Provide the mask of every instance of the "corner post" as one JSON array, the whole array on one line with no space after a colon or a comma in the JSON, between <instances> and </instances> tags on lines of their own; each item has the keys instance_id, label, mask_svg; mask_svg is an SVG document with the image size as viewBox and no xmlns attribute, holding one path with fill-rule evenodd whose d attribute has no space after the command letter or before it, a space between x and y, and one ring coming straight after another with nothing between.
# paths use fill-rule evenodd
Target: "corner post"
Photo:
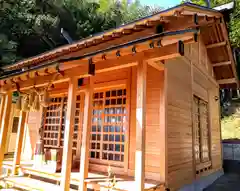
<instances>
[{"instance_id":1,"label":"corner post","mask_svg":"<svg viewBox=\"0 0 240 191\"><path fill-rule=\"evenodd\" d=\"M9 124L10 119L10 115L12 106L12 92L8 92L6 96L6 99L3 114L1 124L0 142L0 169L2 169L2 165L4 158L5 149L7 141L7 136ZM0 173L1 175L1 170Z\"/></svg>"},{"instance_id":2,"label":"corner post","mask_svg":"<svg viewBox=\"0 0 240 191\"><path fill-rule=\"evenodd\" d=\"M83 127L82 138L81 154L80 165L80 176L79 191L87 191L87 184L85 181L85 180L88 176L89 160L89 149L90 139L91 125L92 109L93 89L93 81L92 77L89 77L90 82L85 92L84 111Z\"/></svg>"},{"instance_id":3,"label":"corner post","mask_svg":"<svg viewBox=\"0 0 240 191\"><path fill-rule=\"evenodd\" d=\"M73 139L74 123L74 119L76 103L76 98L77 82L77 78L73 77L74 78L70 78L69 82L68 95L67 109L66 116L65 125L64 138L64 142L63 151L62 162L61 182L60 184L61 190L65 191L69 191L70 183L71 168L72 162L72 151Z\"/></svg>"},{"instance_id":4,"label":"corner post","mask_svg":"<svg viewBox=\"0 0 240 191\"><path fill-rule=\"evenodd\" d=\"M17 165L20 165L21 156L22 146L23 142L24 130L26 119L26 114L27 116L26 112L22 111L21 110L20 116L20 120L19 120L17 136L16 145L15 150L13 163L12 170L12 174L15 175L16 173Z\"/></svg>"},{"instance_id":5,"label":"corner post","mask_svg":"<svg viewBox=\"0 0 240 191\"><path fill-rule=\"evenodd\" d=\"M136 101L137 99L136 116L136 141L135 162L135 175L136 191L143 191L144 189L145 169L145 141L146 121L146 90L147 70L147 62L142 60L138 62L137 69L137 96Z\"/></svg>"}]
</instances>

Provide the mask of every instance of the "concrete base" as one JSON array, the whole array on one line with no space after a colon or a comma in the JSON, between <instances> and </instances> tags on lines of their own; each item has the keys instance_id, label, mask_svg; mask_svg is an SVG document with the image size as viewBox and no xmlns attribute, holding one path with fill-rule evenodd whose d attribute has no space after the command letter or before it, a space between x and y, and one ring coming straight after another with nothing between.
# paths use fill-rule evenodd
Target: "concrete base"
<instances>
[{"instance_id":1,"label":"concrete base","mask_svg":"<svg viewBox=\"0 0 240 191\"><path fill-rule=\"evenodd\" d=\"M178 190L181 191L204 191L202 190L210 185L217 179L224 174L223 170L221 170L216 172L215 172L207 176L203 177L198 180L194 181L192 184L188 185L185 186Z\"/></svg>"}]
</instances>

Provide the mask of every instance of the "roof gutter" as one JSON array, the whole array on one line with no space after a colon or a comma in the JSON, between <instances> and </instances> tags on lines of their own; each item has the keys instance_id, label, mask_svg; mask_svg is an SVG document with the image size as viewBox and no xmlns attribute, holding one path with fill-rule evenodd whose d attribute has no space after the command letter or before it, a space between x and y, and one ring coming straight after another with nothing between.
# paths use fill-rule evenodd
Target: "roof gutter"
<instances>
[{"instance_id":1,"label":"roof gutter","mask_svg":"<svg viewBox=\"0 0 240 191\"><path fill-rule=\"evenodd\" d=\"M67 62L76 60L80 60L86 58L90 58L98 54L100 54L127 47L133 45L134 45L148 41L153 40L157 38L168 36L172 36L186 33L190 33L190 32L194 33L198 33L199 30L197 29L186 29L182 30L169 32L165 32L158 34L153 35L148 37L145 37L135 40L129 42L114 46L104 49L95 51L87 54L81 55L83 56L74 57L66 59L60 59L56 61L50 62L46 64L30 67L27 69L26 70L22 69L13 70L11 74L8 73L11 71L4 72L6 73L1 76L0 75L0 80L2 80L11 77L23 74L23 73L30 72L41 69L51 66L56 65L58 66L60 62Z\"/></svg>"}]
</instances>

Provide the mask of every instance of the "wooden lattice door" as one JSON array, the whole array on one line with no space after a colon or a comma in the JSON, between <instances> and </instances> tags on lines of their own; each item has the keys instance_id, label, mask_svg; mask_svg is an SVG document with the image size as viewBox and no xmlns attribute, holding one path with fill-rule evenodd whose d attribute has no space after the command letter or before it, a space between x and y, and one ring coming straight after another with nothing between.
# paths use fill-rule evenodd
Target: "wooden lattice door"
<instances>
[{"instance_id":1,"label":"wooden lattice door","mask_svg":"<svg viewBox=\"0 0 240 191\"><path fill-rule=\"evenodd\" d=\"M67 107L67 96L64 96L60 97L55 97L51 98L50 106L46 108L44 118L44 147L47 148L63 148L64 142L64 137L65 123ZM77 96L76 94L76 100L75 121L74 127L73 142L73 155L79 155L80 153L81 137L82 128L83 106L83 98L82 94L78 94Z\"/></svg>"},{"instance_id":2,"label":"wooden lattice door","mask_svg":"<svg viewBox=\"0 0 240 191\"><path fill-rule=\"evenodd\" d=\"M200 98L196 96L194 96L193 101L193 128L194 136L193 134L194 139L193 143L194 149L196 168L196 174L198 174L207 170L211 167L210 150L210 129L209 120L208 103Z\"/></svg>"},{"instance_id":3,"label":"wooden lattice door","mask_svg":"<svg viewBox=\"0 0 240 191\"><path fill-rule=\"evenodd\" d=\"M127 123L126 119L127 115L127 110L126 106L127 98L127 93L125 88L117 89L105 90L95 91L93 97L93 108L92 123L90 145L90 158L93 163L113 164L119 166L123 166L124 164L125 142L126 131L127 127Z\"/></svg>"}]
</instances>

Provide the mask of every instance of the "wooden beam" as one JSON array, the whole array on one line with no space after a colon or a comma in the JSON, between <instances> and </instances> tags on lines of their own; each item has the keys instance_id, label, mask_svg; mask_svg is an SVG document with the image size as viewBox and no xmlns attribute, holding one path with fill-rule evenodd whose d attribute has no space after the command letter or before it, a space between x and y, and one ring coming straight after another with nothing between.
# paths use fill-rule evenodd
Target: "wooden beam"
<instances>
[{"instance_id":1,"label":"wooden beam","mask_svg":"<svg viewBox=\"0 0 240 191\"><path fill-rule=\"evenodd\" d=\"M5 95L1 95L1 99L0 108L0 123L2 121L3 117L3 116L5 105L6 96ZM0 129L1 131L1 127L0 125Z\"/></svg>"},{"instance_id":2,"label":"wooden beam","mask_svg":"<svg viewBox=\"0 0 240 191\"><path fill-rule=\"evenodd\" d=\"M137 191L142 191L144 190L145 170L145 141L146 121L146 90L147 70L147 64L146 62L141 60L138 64L137 69L137 94L136 121L136 141L135 162L135 180L136 184L135 189Z\"/></svg>"},{"instance_id":3,"label":"wooden beam","mask_svg":"<svg viewBox=\"0 0 240 191\"><path fill-rule=\"evenodd\" d=\"M225 18L222 18L223 20L224 21L220 24L224 38L227 42L227 50L229 57L230 62L231 60L231 66L233 73L234 76L236 80L237 86L239 88L238 76L237 73L235 61L233 55L232 50L230 46L229 38L228 37L228 33L224 19Z\"/></svg>"},{"instance_id":4,"label":"wooden beam","mask_svg":"<svg viewBox=\"0 0 240 191\"><path fill-rule=\"evenodd\" d=\"M144 51L135 53L129 52L128 55L121 56L117 58L104 60L96 62L92 61L95 63L95 74L99 73L106 72L123 68L130 67L136 65L137 61L138 60L143 58L150 61L156 61L169 59L180 56L184 55L184 46L179 46L184 44L180 41L179 42L161 47L157 47ZM54 79L53 83L59 83L67 81L73 76L79 77L86 77L90 76L88 73L88 60L76 60L71 62L61 63L60 67L61 71L68 67L68 69L64 71L64 76L59 75ZM39 87L47 85L51 81L52 81L55 74L51 74L47 76L39 76L32 79L28 79L27 81L23 81L18 83L21 91L26 90L33 87L35 83L35 87ZM9 84L5 84L1 80L1 91L15 91L17 86ZM70 70L68 65L72 65L71 66Z\"/></svg>"},{"instance_id":5,"label":"wooden beam","mask_svg":"<svg viewBox=\"0 0 240 191\"><path fill-rule=\"evenodd\" d=\"M213 63L212 65L213 67L217 67L222 66L231 65L231 61L227 61L225 62Z\"/></svg>"},{"instance_id":6,"label":"wooden beam","mask_svg":"<svg viewBox=\"0 0 240 191\"><path fill-rule=\"evenodd\" d=\"M89 160L89 148L90 140L91 124L92 118L91 120L92 114L92 107L93 87L93 81L92 77L89 77L89 84L85 92L84 115L83 123L82 140L81 151L80 170L80 174L79 191L87 191L87 184L85 181L85 180L88 176Z\"/></svg>"},{"instance_id":7,"label":"wooden beam","mask_svg":"<svg viewBox=\"0 0 240 191\"><path fill-rule=\"evenodd\" d=\"M163 62L159 61L155 61L153 62L149 61L148 64L154 68L160 71L164 70L164 66Z\"/></svg>"},{"instance_id":8,"label":"wooden beam","mask_svg":"<svg viewBox=\"0 0 240 191\"><path fill-rule=\"evenodd\" d=\"M20 165L21 156L22 146L23 144L24 130L26 119L26 112L22 111L21 111L19 120L18 127L17 137L15 150L12 169L12 174L15 175L16 173L17 165Z\"/></svg>"},{"instance_id":9,"label":"wooden beam","mask_svg":"<svg viewBox=\"0 0 240 191\"><path fill-rule=\"evenodd\" d=\"M75 78L71 78L69 82L68 95L67 109L65 123L64 139L64 143L62 161L61 183L60 184L61 190L68 191L70 190L70 177L71 173L72 157L73 134L74 130L74 125L75 121L74 120L76 104L76 97L77 83L77 79Z\"/></svg>"},{"instance_id":10,"label":"wooden beam","mask_svg":"<svg viewBox=\"0 0 240 191\"><path fill-rule=\"evenodd\" d=\"M195 20L194 15L181 15L180 17L172 16L167 16L163 18L168 22L165 24L164 25L164 30L167 31L175 31L188 28L192 28L196 27L207 26L213 24L214 24L217 22L219 22L219 19L215 19L214 17L209 17L207 21L205 16L203 16L197 15L197 23Z\"/></svg>"},{"instance_id":11,"label":"wooden beam","mask_svg":"<svg viewBox=\"0 0 240 191\"><path fill-rule=\"evenodd\" d=\"M235 78L228 78L230 79L225 79L217 80L218 84L220 85L224 84L228 84L237 83Z\"/></svg>"},{"instance_id":12,"label":"wooden beam","mask_svg":"<svg viewBox=\"0 0 240 191\"><path fill-rule=\"evenodd\" d=\"M227 42L225 41L221 42L220 42L212 44L206 45L206 47L207 49L214 48L222 46L226 46L227 44Z\"/></svg>"},{"instance_id":13,"label":"wooden beam","mask_svg":"<svg viewBox=\"0 0 240 191\"><path fill-rule=\"evenodd\" d=\"M4 111L1 123L0 141L0 169L2 169L2 165L4 158L5 151L7 140L7 136L9 124L10 118L12 116L10 116L12 105L12 93L10 92L8 92L6 96L5 106L4 107ZM2 172L3 171L0 171L0 176Z\"/></svg>"}]
</instances>

